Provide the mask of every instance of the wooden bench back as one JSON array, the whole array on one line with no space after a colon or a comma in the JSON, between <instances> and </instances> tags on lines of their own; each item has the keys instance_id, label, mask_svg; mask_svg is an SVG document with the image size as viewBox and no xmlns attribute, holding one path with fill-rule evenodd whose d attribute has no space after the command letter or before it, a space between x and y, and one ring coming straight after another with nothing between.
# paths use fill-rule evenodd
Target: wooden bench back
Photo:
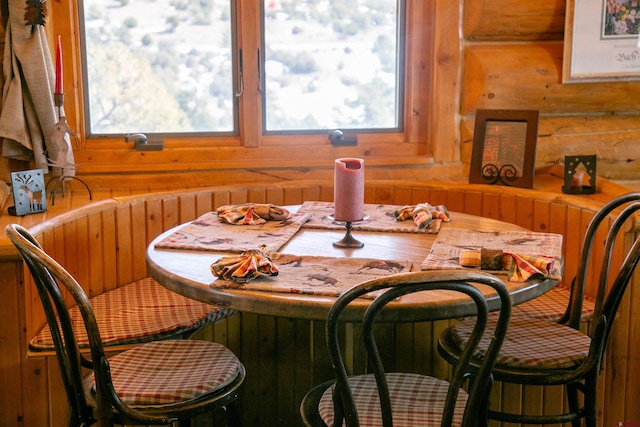
<instances>
[{"instance_id":1,"label":"wooden bench back","mask_svg":"<svg viewBox=\"0 0 640 427\"><path fill-rule=\"evenodd\" d=\"M90 297L146 276L145 254L147 245L159 234L179 224L189 221L223 204L258 203L271 203L281 205L301 204L306 200L333 201L333 182L302 181L298 183L248 186L244 185L226 186L118 197L93 203L66 213L33 228L32 232L40 239L45 249L77 278ZM567 198L550 197L548 193L493 186L477 186L455 183L421 183L390 181L368 182L365 189L365 202L402 205L426 202L436 205L445 205L450 211L467 213L506 221L535 231L559 233L565 235L565 277L571 277L575 274L581 239L594 210L592 206L573 206ZM27 316L27 330L33 332L43 324L44 318L34 304ZM28 302L36 296L28 294Z\"/></svg>"},{"instance_id":2,"label":"wooden bench back","mask_svg":"<svg viewBox=\"0 0 640 427\"><path fill-rule=\"evenodd\" d=\"M333 201L333 182L299 181L272 185L236 185L114 197L90 203L29 227L43 244L46 250L76 277L89 295L95 295L146 276L145 248L158 234L179 224L193 219L224 204L236 204L249 202L294 205L309 200ZM436 205L443 204L451 211L468 213L501 220L537 231L564 234L565 278L575 274L579 249L586 226L600 203L587 198L564 195L558 193L451 182L371 181L365 185L365 202L402 205L426 202ZM287 319L267 319L258 315L244 314L240 317L216 326L207 338L223 343L247 358L262 351L260 342L244 341L247 336L261 336L292 349L309 344L305 339L292 341L291 336L309 332L309 322ZM31 418L65 419L65 404L63 394L51 391L60 389L54 361L29 359L22 378L22 388L31 398L25 403ZM28 275L24 275L25 285L16 298L23 299L24 312L18 313L20 329L28 341L45 321ZM448 369L439 365L438 359L427 355L436 354L431 344L422 340L414 354L424 354L424 364L437 371ZM314 353L313 360L325 358L323 329L319 323L313 327ZM309 380L314 383L324 378L305 372L300 374L300 393L306 392ZM410 340L417 332L400 326L391 332L398 340ZM415 325L429 336L437 337L439 328L447 325L435 324ZM631 325L631 311L617 323ZM291 396L291 413L295 413L297 399ZM294 366L292 353L282 361ZM262 370L252 364L251 371ZM632 338L619 337L624 343ZM46 407L41 406L43 401L49 402ZM32 375L37 371L45 374Z\"/></svg>"}]
</instances>

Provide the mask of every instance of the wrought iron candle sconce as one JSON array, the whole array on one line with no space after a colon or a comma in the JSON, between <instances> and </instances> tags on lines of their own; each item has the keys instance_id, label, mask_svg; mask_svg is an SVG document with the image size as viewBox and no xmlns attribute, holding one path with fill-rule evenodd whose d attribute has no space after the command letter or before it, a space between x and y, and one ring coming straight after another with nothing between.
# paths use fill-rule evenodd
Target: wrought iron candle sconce
<instances>
[{"instance_id":1,"label":"wrought iron candle sconce","mask_svg":"<svg viewBox=\"0 0 640 427\"><path fill-rule=\"evenodd\" d=\"M564 175L564 186L562 189L563 193L572 194L591 194L595 193L596 187L596 155L579 155L577 156L565 156Z\"/></svg>"}]
</instances>

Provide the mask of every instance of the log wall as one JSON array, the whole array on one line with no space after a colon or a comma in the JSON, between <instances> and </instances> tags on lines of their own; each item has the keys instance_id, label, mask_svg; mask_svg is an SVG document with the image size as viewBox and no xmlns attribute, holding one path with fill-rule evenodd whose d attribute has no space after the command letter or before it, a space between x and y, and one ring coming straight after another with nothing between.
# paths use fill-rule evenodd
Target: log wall
<instances>
[{"instance_id":1,"label":"log wall","mask_svg":"<svg viewBox=\"0 0 640 427\"><path fill-rule=\"evenodd\" d=\"M518 0L464 0L463 46L461 105L462 160L467 165L469 161L472 143L474 117L476 109L532 109L540 111L536 165L538 169L552 165L566 155L597 154L598 176L619 180L640 180L640 113L635 97L640 91L640 82L562 83L562 76L566 3L558 0L544 0L533 2Z\"/></svg>"},{"instance_id":2,"label":"log wall","mask_svg":"<svg viewBox=\"0 0 640 427\"><path fill-rule=\"evenodd\" d=\"M81 141L81 149L75 149L79 175L97 189L214 185L244 182L280 182L303 179L332 179L332 159L345 156L362 157L367 161L367 179L431 179L437 177L465 177L468 173L476 109L534 109L540 112L536 162L536 170L542 170L564 159L566 155L597 154L599 176L622 181L640 181L640 119L635 96L640 89L640 82L562 83L566 2L561 0L526 1L522 0L408 0L414 16L427 16L407 45L412 55L407 84L421 92L406 109L421 120L412 120L404 140L395 137L370 139L364 134L356 147L332 147L325 138L305 140L301 145L291 144L292 138L284 136L240 145L236 142L194 142L184 139L166 141L165 150L158 153L138 153L119 140ZM64 49L65 62L79 65L76 14L74 3L54 2L51 6L52 23L47 27L50 34L71 33L69 47ZM66 108L69 122L76 125L82 121L82 95L78 67L74 67L73 91L69 87Z\"/></svg>"}]
</instances>

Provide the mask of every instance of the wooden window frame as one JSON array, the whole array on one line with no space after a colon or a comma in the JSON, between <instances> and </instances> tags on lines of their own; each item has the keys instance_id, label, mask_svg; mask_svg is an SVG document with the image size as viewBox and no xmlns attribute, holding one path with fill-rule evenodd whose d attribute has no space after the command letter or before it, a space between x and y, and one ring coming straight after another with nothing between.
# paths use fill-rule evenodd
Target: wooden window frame
<instances>
[{"instance_id":1,"label":"wooden window frame","mask_svg":"<svg viewBox=\"0 0 640 427\"><path fill-rule=\"evenodd\" d=\"M439 161L460 161L460 153L450 148L459 145L458 101L459 73L461 45L459 32L460 10L456 5L428 0L406 0L404 95L402 133L364 133L359 135L357 149L369 156L369 164L411 165L416 164L424 165ZM79 151L94 151L76 156L78 162L83 164L82 171L90 173L143 170L145 165L120 163L119 159L103 162L95 153L103 151L119 157L127 156L131 149L122 139L108 137L87 139L85 125L78 9L76 2L52 2L50 9L50 21L46 27L53 52L55 47L52 42L62 33L63 59L65 66L65 108L67 119L78 136ZM239 134L235 136L202 136L165 138L165 153L188 149L205 151L226 148L244 153L246 149L256 149L267 152L269 156L281 147L312 147L331 152L331 144L326 134L302 135L263 135L260 120L247 120L248 117L262 118L258 79L244 78L244 97L239 100ZM260 46L261 30L252 24L260 21L260 0L238 2L237 46L245 52L256 52ZM327 159L307 158L293 162L280 155L271 166L285 166L294 164L298 167L312 167ZM243 55L245 76L251 76L258 66L258 55ZM165 170L178 170L185 167L176 163L176 154L164 163ZM193 170L205 167L201 156L193 162L201 162ZM396 159L397 147L404 147ZM398 144L411 144L410 148ZM388 161L390 153L395 157Z\"/></svg>"}]
</instances>

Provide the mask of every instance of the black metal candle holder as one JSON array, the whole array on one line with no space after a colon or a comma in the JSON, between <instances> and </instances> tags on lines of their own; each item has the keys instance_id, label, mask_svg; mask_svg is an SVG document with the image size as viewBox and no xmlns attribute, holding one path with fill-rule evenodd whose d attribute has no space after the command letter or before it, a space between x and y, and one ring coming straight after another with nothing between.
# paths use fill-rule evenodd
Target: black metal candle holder
<instances>
[{"instance_id":1,"label":"black metal candle holder","mask_svg":"<svg viewBox=\"0 0 640 427\"><path fill-rule=\"evenodd\" d=\"M332 220L336 224L340 224L344 223L346 229L346 233L344 237L339 241L333 243L333 247L346 248L362 248L364 245L364 243L357 240L351 235L352 223L351 221L344 222L342 221L336 221L334 215L329 215L328 218ZM368 220L370 216L366 215L362 219L356 222Z\"/></svg>"},{"instance_id":2,"label":"black metal candle holder","mask_svg":"<svg viewBox=\"0 0 640 427\"><path fill-rule=\"evenodd\" d=\"M596 179L597 173L596 169L597 163L597 159L596 155L576 155L572 156L565 156L564 185L562 189L563 193L572 194L594 194L596 191ZM583 177L578 180L574 180L579 172L579 168L582 168Z\"/></svg>"},{"instance_id":3,"label":"black metal candle holder","mask_svg":"<svg viewBox=\"0 0 640 427\"><path fill-rule=\"evenodd\" d=\"M333 242L333 246L340 248L362 248L364 245L364 243L357 240L351 235L352 223L347 221L345 224L346 229L346 233L342 240Z\"/></svg>"}]
</instances>

